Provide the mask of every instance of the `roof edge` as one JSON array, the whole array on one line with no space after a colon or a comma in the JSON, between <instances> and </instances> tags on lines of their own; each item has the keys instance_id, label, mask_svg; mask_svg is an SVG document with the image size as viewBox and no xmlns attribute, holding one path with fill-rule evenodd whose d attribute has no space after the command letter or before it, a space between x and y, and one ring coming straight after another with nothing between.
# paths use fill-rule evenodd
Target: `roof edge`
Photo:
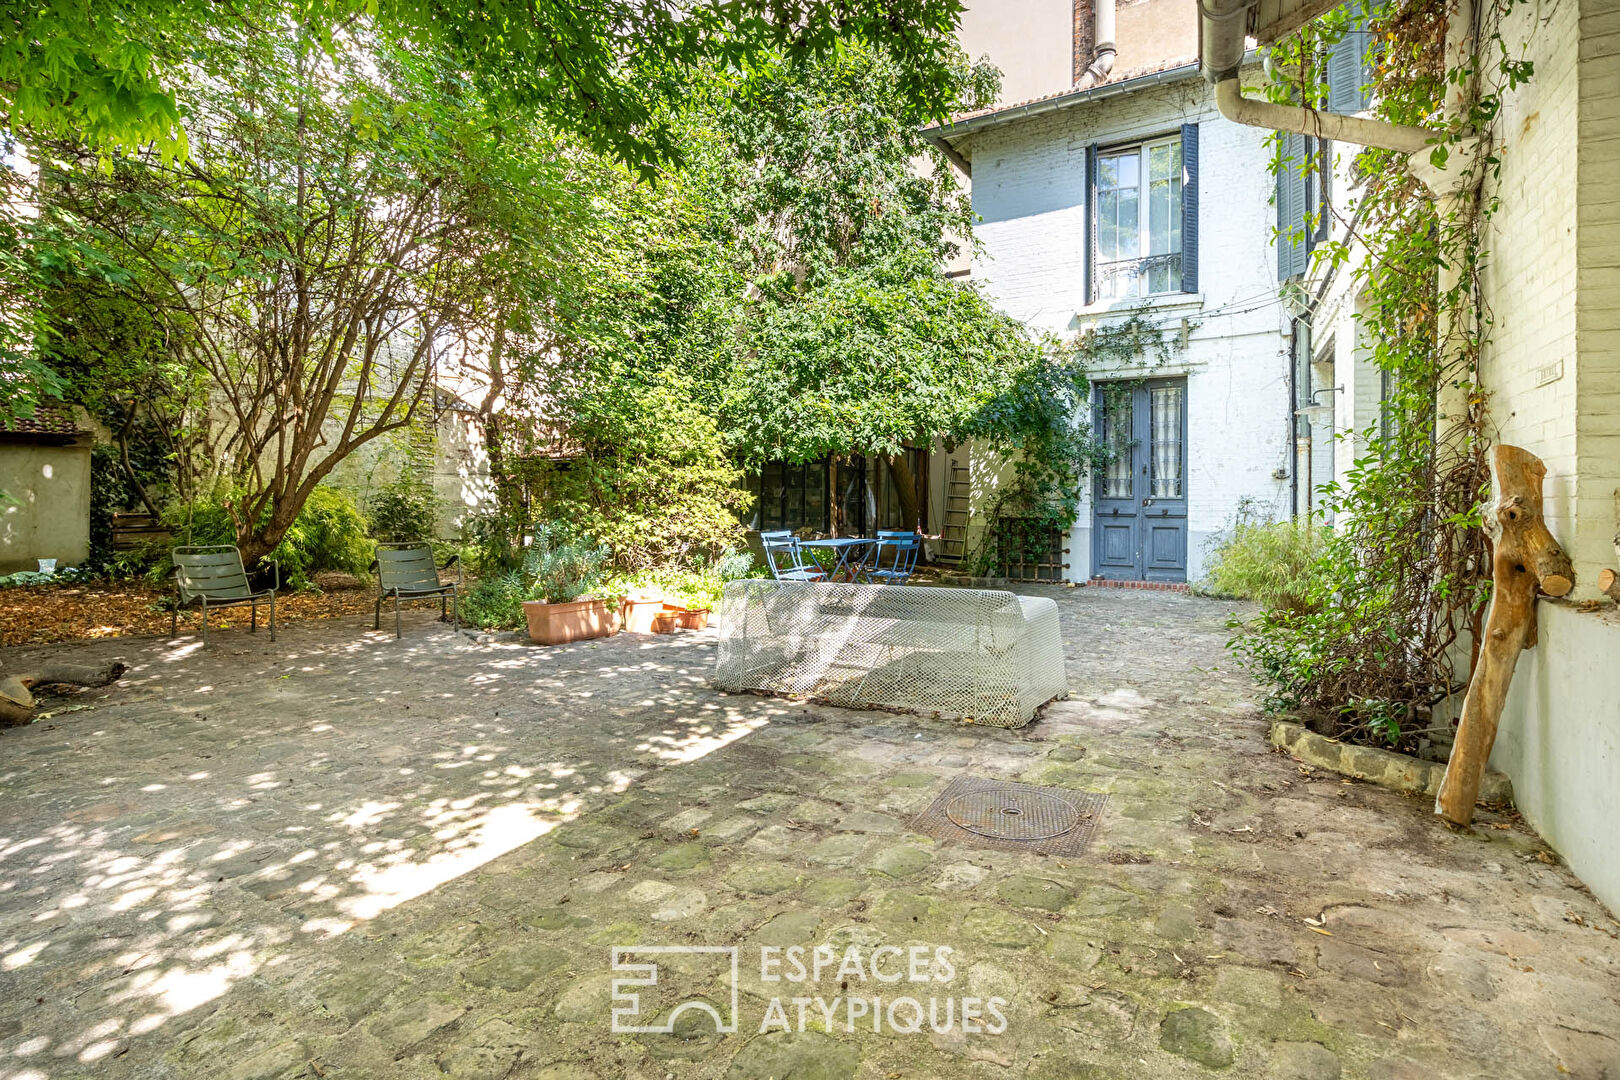
<instances>
[{"instance_id":1,"label":"roof edge","mask_svg":"<svg viewBox=\"0 0 1620 1080\"><path fill-rule=\"evenodd\" d=\"M1082 89L1074 89L1043 98L972 116L946 124L934 125L922 129L925 137L949 140L991 127L1105 98L1154 86L1184 81L1199 76L1199 64L1195 61L1187 64L1122 80Z\"/></svg>"}]
</instances>

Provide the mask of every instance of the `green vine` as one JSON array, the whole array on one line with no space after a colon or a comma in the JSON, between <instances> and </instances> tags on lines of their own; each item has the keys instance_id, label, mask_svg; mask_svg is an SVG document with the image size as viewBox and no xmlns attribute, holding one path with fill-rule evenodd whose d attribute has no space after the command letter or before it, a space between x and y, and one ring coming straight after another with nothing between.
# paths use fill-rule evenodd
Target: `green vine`
<instances>
[{"instance_id":1,"label":"green vine","mask_svg":"<svg viewBox=\"0 0 1620 1080\"><path fill-rule=\"evenodd\" d=\"M1128 370L1138 373L1132 379L1108 384L1125 387L1147 377L1142 372L1167 365L1183 347L1181 334L1172 335L1139 307L1118 320L1090 328L1068 343L1048 343L1043 362L1026 369L1007 392L981 412L974 435L1009 460L1010 478L993 492L983 511L985 527L966 564L977 574L1005 573L1009 565L1035 562L1052 550L1054 539L1068 532L1078 518L1084 480L1111 460L1110 451L1095 438L1092 427L1076 420L1090 413L1090 372Z\"/></svg>"},{"instance_id":2,"label":"green vine","mask_svg":"<svg viewBox=\"0 0 1620 1080\"><path fill-rule=\"evenodd\" d=\"M1431 706L1460 689L1467 675L1463 645L1476 639L1489 589L1487 552L1478 524L1487 485L1487 393L1479 379L1479 359L1492 322L1480 299L1480 275L1488 256L1480 236L1496 202L1468 196L1436 203L1402 154L1370 147L1357 154L1355 213L1341 236L1316 248L1317 269L1353 273L1350 290L1360 298L1359 331L1386 386L1382 420L1360 434L1367 446L1343 480L1323 489L1337 522L1315 567L1304 611L1269 610L1253 625L1239 627L1232 646L1271 684L1271 706L1313 712L1339 738L1408 747L1430 724ZM1437 167L1491 127L1505 92L1531 77L1529 62L1510 58L1498 30L1513 0L1483 10L1476 57L1497 57L1488 71L1475 60L1448 70L1443 56L1447 0L1395 0L1370 9L1368 26L1378 46L1371 76L1375 116L1445 132L1430 155ZM1359 13L1353 3L1331 13L1273 49L1274 101L1324 101L1326 55ZM1487 153L1472 168L1474 184L1495 172L1498 159ZM1447 113L1444 97L1453 86L1464 90L1463 108ZM1351 257L1357 244L1365 250L1358 264Z\"/></svg>"}]
</instances>

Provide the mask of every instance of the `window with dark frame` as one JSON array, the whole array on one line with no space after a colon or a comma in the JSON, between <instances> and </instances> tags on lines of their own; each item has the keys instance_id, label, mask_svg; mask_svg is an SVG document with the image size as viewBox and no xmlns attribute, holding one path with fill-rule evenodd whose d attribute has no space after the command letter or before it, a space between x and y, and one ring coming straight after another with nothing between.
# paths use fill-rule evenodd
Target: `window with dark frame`
<instances>
[{"instance_id":1,"label":"window with dark frame","mask_svg":"<svg viewBox=\"0 0 1620 1080\"><path fill-rule=\"evenodd\" d=\"M1097 287L1099 299L1113 300L1178 291L1182 288L1182 143L1178 136L1143 143L1132 147L1100 150L1097 171Z\"/></svg>"}]
</instances>

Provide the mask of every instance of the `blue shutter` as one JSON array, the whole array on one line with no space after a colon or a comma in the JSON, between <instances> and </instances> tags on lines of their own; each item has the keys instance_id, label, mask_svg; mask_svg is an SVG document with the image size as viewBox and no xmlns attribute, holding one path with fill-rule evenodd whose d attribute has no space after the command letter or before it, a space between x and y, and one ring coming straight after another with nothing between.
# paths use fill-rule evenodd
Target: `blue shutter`
<instances>
[{"instance_id":1,"label":"blue shutter","mask_svg":"<svg viewBox=\"0 0 1620 1080\"><path fill-rule=\"evenodd\" d=\"M1367 86L1371 76L1370 64L1372 37L1367 29L1368 17L1366 11L1357 14L1340 39L1331 46L1327 58L1328 110L1339 113L1355 113L1367 108L1370 102Z\"/></svg>"},{"instance_id":2,"label":"blue shutter","mask_svg":"<svg viewBox=\"0 0 1620 1080\"><path fill-rule=\"evenodd\" d=\"M1098 262L1098 247L1097 238L1099 222L1098 209L1098 187L1099 145L1094 143L1087 146L1085 153L1085 166L1087 179L1086 200L1087 223L1086 232L1086 250L1084 262L1084 296L1086 305L1094 304L1098 298L1097 266Z\"/></svg>"},{"instance_id":3,"label":"blue shutter","mask_svg":"<svg viewBox=\"0 0 1620 1080\"><path fill-rule=\"evenodd\" d=\"M1184 174L1181 193L1182 247L1181 292L1196 293L1199 289L1198 267L1199 205L1199 148L1197 124L1186 124L1181 126L1182 156Z\"/></svg>"},{"instance_id":4,"label":"blue shutter","mask_svg":"<svg viewBox=\"0 0 1620 1080\"><path fill-rule=\"evenodd\" d=\"M1305 136L1288 132L1279 140L1279 152L1283 159L1279 164L1276 180L1278 275L1280 282L1303 274L1307 268L1308 250L1304 229L1307 206L1306 167L1305 155L1308 151Z\"/></svg>"}]
</instances>

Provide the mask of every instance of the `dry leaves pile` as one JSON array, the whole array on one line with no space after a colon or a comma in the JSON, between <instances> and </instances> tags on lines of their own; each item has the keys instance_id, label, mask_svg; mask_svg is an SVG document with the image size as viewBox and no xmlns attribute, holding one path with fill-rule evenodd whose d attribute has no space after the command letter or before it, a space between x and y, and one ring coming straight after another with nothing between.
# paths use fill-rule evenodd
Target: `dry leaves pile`
<instances>
[{"instance_id":1,"label":"dry leaves pile","mask_svg":"<svg viewBox=\"0 0 1620 1080\"><path fill-rule=\"evenodd\" d=\"M107 584L47 585L0 590L0 646L39 645L80 639L169 632L170 614L162 605L174 595L172 589L127 582ZM375 586L344 574L318 575L319 592L281 593L277 596L277 624L303 619L371 615L376 595ZM246 607L211 615L210 627L245 627L250 619ZM193 609L181 614L180 633L196 633L201 620ZM265 611L261 608L261 625L265 620Z\"/></svg>"}]
</instances>

